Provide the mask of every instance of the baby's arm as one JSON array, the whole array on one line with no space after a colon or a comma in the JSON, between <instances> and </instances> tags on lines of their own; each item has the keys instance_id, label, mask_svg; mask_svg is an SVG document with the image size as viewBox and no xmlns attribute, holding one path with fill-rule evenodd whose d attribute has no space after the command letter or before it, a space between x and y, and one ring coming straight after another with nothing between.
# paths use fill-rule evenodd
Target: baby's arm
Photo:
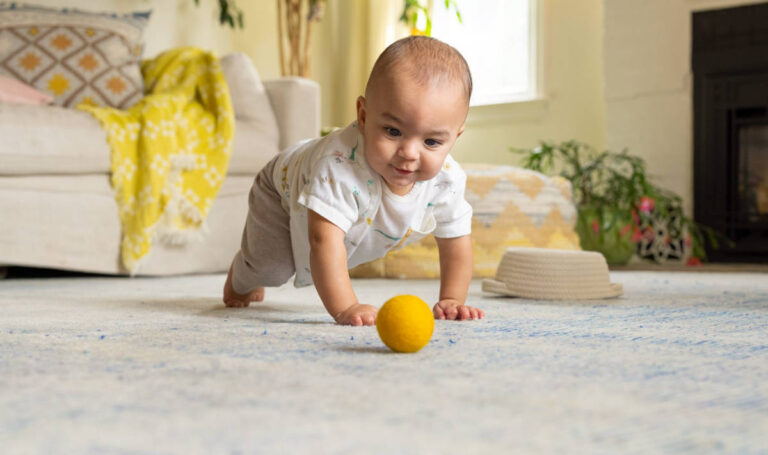
<instances>
[{"instance_id":1,"label":"baby's arm","mask_svg":"<svg viewBox=\"0 0 768 455\"><path fill-rule=\"evenodd\" d=\"M344 245L345 233L340 228L312 210L309 210L308 223L310 250L310 264L312 277L318 293L329 314L335 319L338 324L347 325L374 325L378 309L373 306L359 303L352 287L347 266L346 249Z\"/></svg>"},{"instance_id":2,"label":"baby's arm","mask_svg":"<svg viewBox=\"0 0 768 455\"><path fill-rule=\"evenodd\" d=\"M439 252L441 277L440 292L440 301L432 308L436 319L464 320L469 319L480 319L485 315L482 310L465 305L468 289L472 276L473 252L472 248L471 235L452 238L436 238Z\"/></svg>"}]
</instances>

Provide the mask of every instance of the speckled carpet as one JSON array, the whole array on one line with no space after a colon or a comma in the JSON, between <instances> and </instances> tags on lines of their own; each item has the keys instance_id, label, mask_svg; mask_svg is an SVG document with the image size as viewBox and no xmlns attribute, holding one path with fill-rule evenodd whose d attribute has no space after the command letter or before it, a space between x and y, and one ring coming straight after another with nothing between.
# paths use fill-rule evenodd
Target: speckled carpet
<instances>
[{"instance_id":1,"label":"speckled carpet","mask_svg":"<svg viewBox=\"0 0 768 455\"><path fill-rule=\"evenodd\" d=\"M467 322L438 321L431 344L415 355L393 354L382 345L374 329L334 326L312 288L270 290L265 303L245 309L227 309L219 302L223 275L154 279L127 279L84 277L0 280L0 452L4 454L102 454L337 453L342 454L493 453L768 453L768 274L613 272L612 279L625 285L625 295L619 299L582 302L556 302L501 298L481 294L479 282L472 283L470 302L486 310L486 320ZM377 304L398 293L412 293L432 302L438 294L437 281L354 280L360 301Z\"/></svg>"}]
</instances>

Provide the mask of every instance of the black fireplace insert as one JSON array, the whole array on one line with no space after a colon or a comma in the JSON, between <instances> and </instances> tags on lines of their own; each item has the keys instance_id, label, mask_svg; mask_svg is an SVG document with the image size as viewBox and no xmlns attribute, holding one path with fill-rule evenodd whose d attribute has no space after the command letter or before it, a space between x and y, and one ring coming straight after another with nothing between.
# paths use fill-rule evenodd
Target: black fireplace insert
<instances>
[{"instance_id":1,"label":"black fireplace insert","mask_svg":"<svg viewBox=\"0 0 768 455\"><path fill-rule=\"evenodd\" d=\"M768 3L692 13L692 64L694 81L694 220L718 231L733 243L721 242L719 249L708 248L709 259L715 262L768 262Z\"/></svg>"}]
</instances>

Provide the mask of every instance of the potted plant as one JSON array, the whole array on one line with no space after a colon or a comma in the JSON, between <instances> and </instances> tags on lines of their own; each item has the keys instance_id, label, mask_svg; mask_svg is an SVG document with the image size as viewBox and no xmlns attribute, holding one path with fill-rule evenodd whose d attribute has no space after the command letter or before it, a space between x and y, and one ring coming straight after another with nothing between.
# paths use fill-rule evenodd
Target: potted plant
<instances>
[{"instance_id":1,"label":"potted plant","mask_svg":"<svg viewBox=\"0 0 768 455\"><path fill-rule=\"evenodd\" d=\"M645 163L642 158L629 154L627 150L620 152L605 151L598 152L586 144L574 140L558 143L543 142L533 149L510 149L516 153L524 154L523 167L545 173L555 171L571 182L578 215L576 230L580 238L582 248L602 252L609 264L626 264L638 250L638 246L653 246L657 249L645 257L661 262L669 258L669 250L684 249L678 257L688 257L688 263L695 263L706 258L704 236L716 247L717 243L713 231L696 223L683 213L681 198L677 194L659 187L649 181Z\"/></svg>"}]
</instances>

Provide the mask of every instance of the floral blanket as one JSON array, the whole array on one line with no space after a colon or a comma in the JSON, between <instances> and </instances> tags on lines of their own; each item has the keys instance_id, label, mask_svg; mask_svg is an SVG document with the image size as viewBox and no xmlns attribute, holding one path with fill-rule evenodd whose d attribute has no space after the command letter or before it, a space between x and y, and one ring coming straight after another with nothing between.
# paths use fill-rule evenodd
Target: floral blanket
<instances>
[{"instance_id":1,"label":"floral blanket","mask_svg":"<svg viewBox=\"0 0 768 455\"><path fill-rule=\"evenodd\" d=\"M101 123L106 132L111 151L111 180L115 193L122 229L121 257L124 266L132 275L136 274L156 241L179 245L199 237L204 230L206 216L226 174L234 133L234 114L227 85L218 58L211 53L197 48L173 49L141 64L147 93L145 97L127 110L83 105L77 107L93 114Z\"/></svg>"}]
</instances>

